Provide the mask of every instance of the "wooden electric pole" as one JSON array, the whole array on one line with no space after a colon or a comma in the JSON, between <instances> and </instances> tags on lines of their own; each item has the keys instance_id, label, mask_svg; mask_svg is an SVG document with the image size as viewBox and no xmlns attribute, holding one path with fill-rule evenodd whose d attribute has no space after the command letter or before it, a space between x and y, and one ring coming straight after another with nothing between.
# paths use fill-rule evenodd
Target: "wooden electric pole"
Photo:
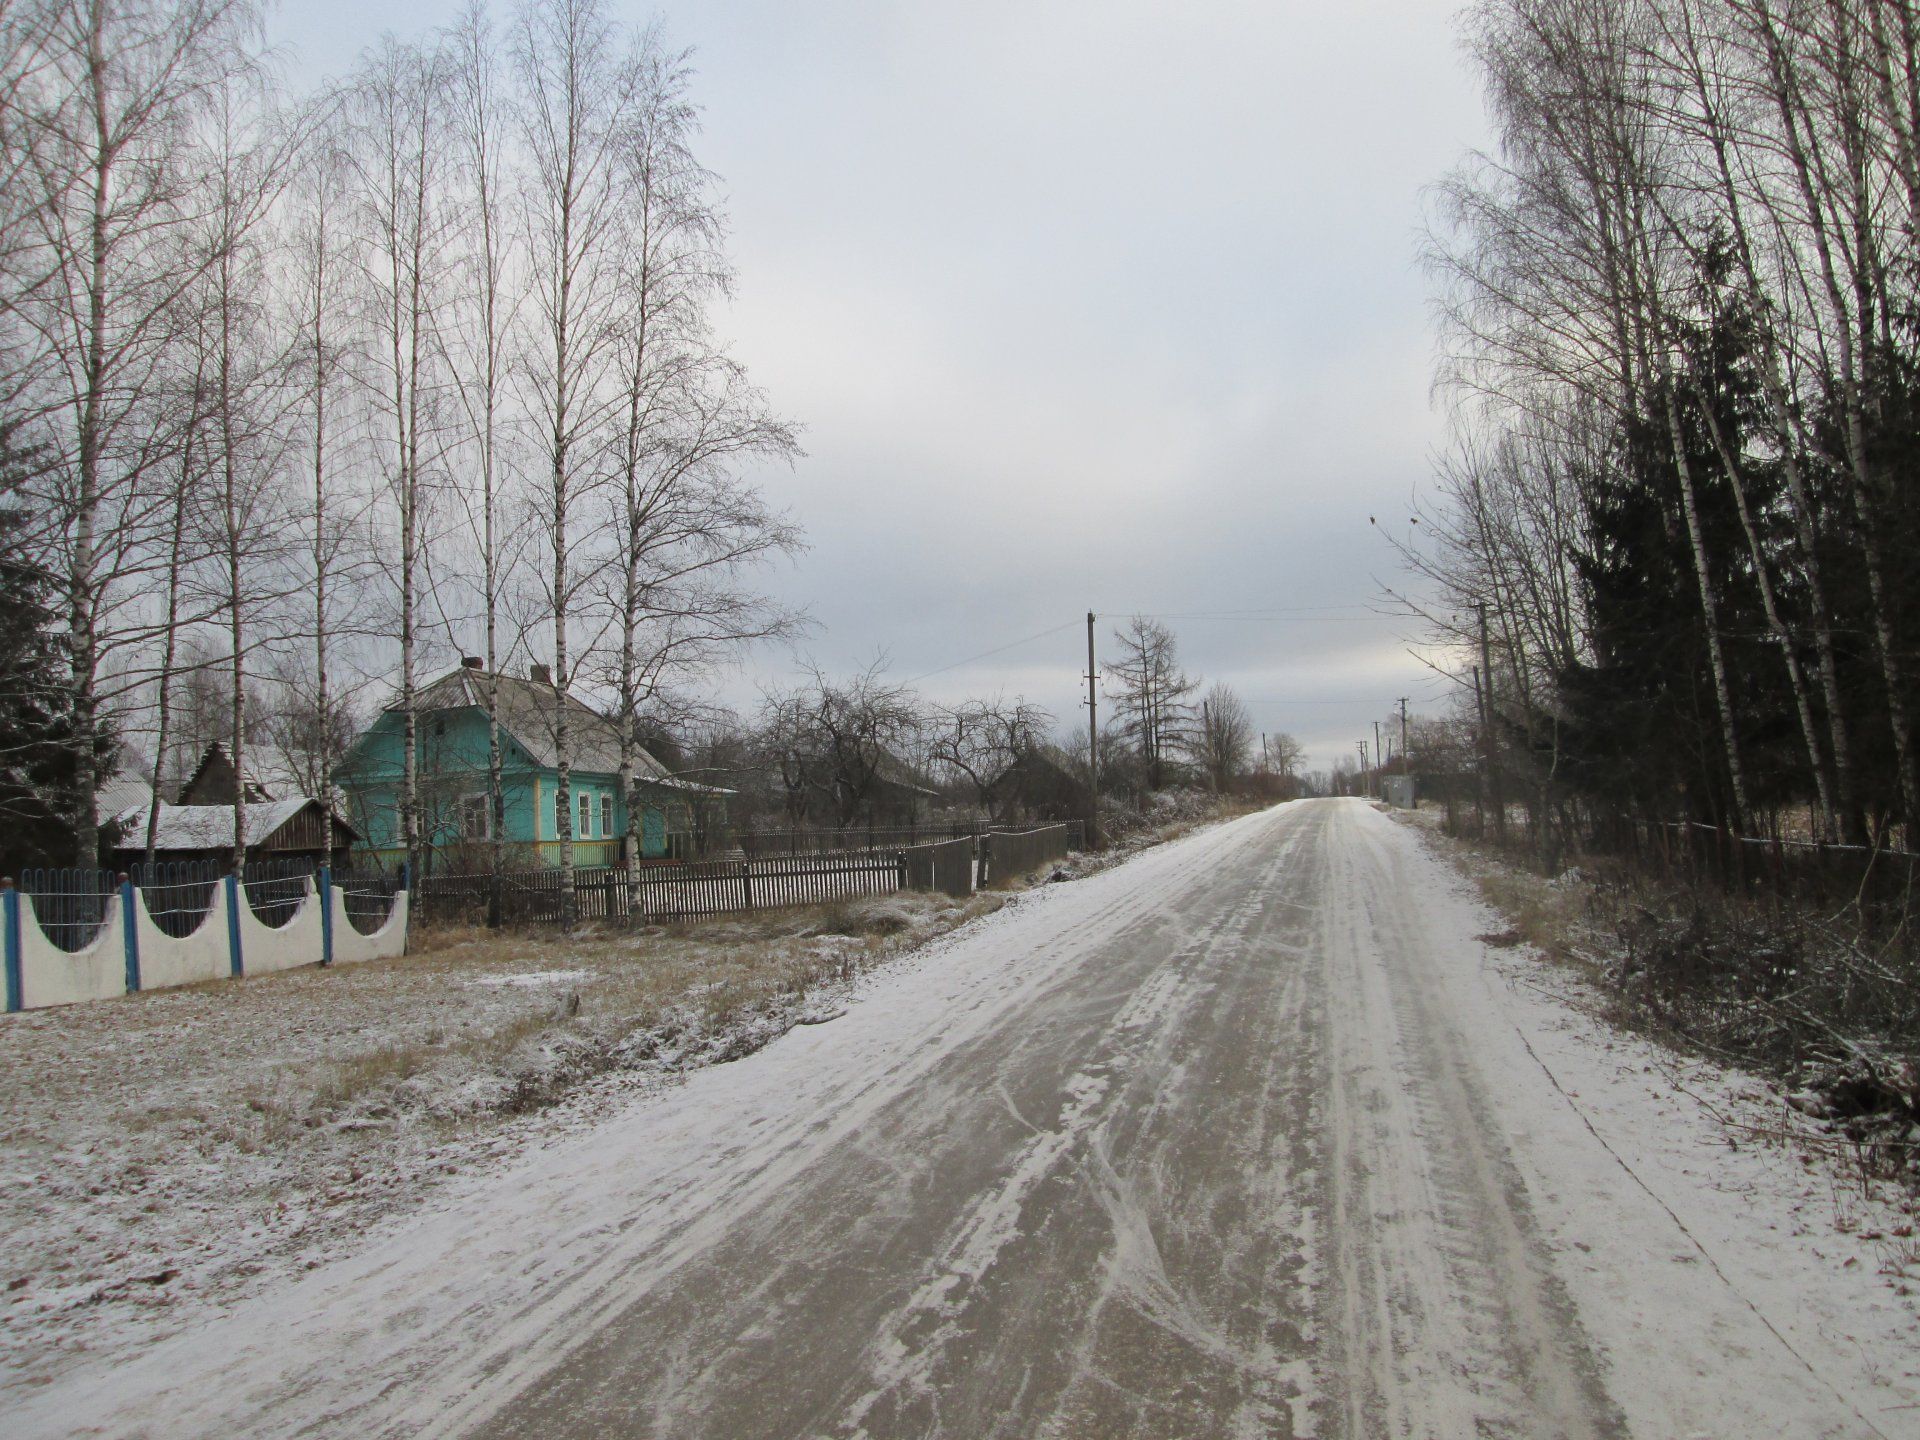
<instances>
[{"instance_id":1,"label":"wooden electric pole","mask_svg":"<svg viewBox=\"0 0 1920 1440\"><path fill-rule=\"evenodd\" d=\"M1090 609L1087 615L1087 665L1089 725L1089 783L1090 805L1087 840L1090 848L1100 847L1097 706L1097 670L1095 658L1095 614Z\"/></svg>"},{"instance_id":2,"label":"wooden electric pole","mask_svg":"<svg viewBox=\"0 0 1920 1440\"><path fill-rule=\"evenodd\" d=\"M1503 793L1495 763L1495 749L1492 728L1494 716L1493 673L1491 663L1486 605L1483 599L1477 602L1483 692L1482 717L1483 760L1486 769L1490 803L1494 816L1496 836L1503 845L1506 838L1506 819Z\"/></svg>"},{"instance_id":3,"label":"wooden electric pole","mask_svg":"<svg viewBox=\"0 0 1920 1440\"><path fill-rule=\"evenodd\" d=\"M1403 767L1411 780L1412 773L1408 735L1408 709L1409 697L1399 697L1401 725L1401 751ZM1418 792L1410 785L1414 808L1418 808Z\"/></svg>"}]
</instances>

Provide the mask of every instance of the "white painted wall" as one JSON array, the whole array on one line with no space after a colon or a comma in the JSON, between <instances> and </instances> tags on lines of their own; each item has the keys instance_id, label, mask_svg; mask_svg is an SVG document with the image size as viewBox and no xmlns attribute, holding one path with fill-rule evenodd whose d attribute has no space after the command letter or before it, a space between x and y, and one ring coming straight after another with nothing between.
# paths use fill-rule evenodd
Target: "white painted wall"
<instances>
[{"instance_id":1,"label":"white painted wall","mask_svg":"<svg viewBox=\"0 0 1920 1440\"><path fill-rule=\"evenodd\" d=\"M403 891L394 895L392 911L383 926L372 935L361 935L353 926L346 913L344 894L337 888L332 892L333 916L333 951L335 964L403 956L406 952L410 892Z\"/></svg>"},{"instance_id":2,"label":"white painted wall","mask_svg":"<svg viewBox=\"0 0 1920 1440\"><path fill-rule=\"evenodd\" d=\"M125 993L125 956L120 897L117 892L108 900L106 919L95 939L82 951L70 954L58 948L42 933L27 896L21 896L21 967L23 1008L40 1008L105 998Z\"/></svg>"},{"instance_id":3,"label":"white painted wall","mask_svg":"<svg viewBox=\"0 0 1920 1440\"><path fill-rule=\"evenodd\" d=\"M70 954L59 949L43 934L27 897L21 896L21 944L22 1008L36 1009L114 997L125 994L125 922L118 891L108 901L106 919L95 939L81 952ZM178 939L165 934L149 915L137 889L130 919L138 939L142 990L162 989L229 978L231 971L228 885L217 883L207 915L193 935ZM274 929L259 921L241 896L237 916L245 976L258 975L319 963L324 955L321 907L312 881L308 881L304 901L286 925ZM335 963L350 963L405 955L411 898L405 891L395 896L391 913L376 934L361 935L346 914L344 895L336 887L331 894Z\"/></svg>"},{"instance_id":4,"label":"white painted wall","mask_svg":"<svg viewBox=\"0 0 1920 1440\"><path fill-rule=\"evenodd\" d=\"M142 989L167 988L224 978L229 975L226 885L223 881L214 886L210 908L193 935L177 939L163 932L148 914L144 895L135 889L135 913L141 965Z\"/></svg>"}]
</instances>

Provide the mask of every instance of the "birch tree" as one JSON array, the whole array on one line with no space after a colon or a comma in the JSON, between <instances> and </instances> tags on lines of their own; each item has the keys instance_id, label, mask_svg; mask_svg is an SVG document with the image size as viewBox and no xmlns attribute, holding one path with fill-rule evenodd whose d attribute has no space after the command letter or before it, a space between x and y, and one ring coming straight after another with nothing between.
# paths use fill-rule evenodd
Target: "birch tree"
<instances>
[{"instance_id":1,"label":"birch tree","mask_svg":"<svg viewBox=\"0 0 1920 1440\"><path fill-rule=\"evenodd\" d=\"M98 791L114 701L135 666L119 664L154 634L145 594L156 565L152 541L156 524L171 512L169 485L155 483L170 433L152 411L184 292L199 279L211 257L191 240L210 201L207 180L192 142L194 125L227 87L253 69L258 46L257 13L246 0L53 0L29 42L18 41L6 114L31 210L11 242L15 282L0 299L0 314L23 385L23 421L39 460L24 487L43 548L63 592L73 684L76 812L72 818L76 854L90 861L99 850Z\"/></svg>"},{"instance_id":2,"label":"birch tree","mask_svg":"<svg viewBox=\"0 0 1920 1440\"><path fill-rule=\"evenodd\" d=\"M403 758L398 801L399 828L410 871L418 873L421 832L418 707L424 525L429 492L428 466L437 459L443 339L436 321L437 308L446 298L452 216L446 194L449 138L444 111L446 72L438 52L388 38L371 53L353 80L346 99L351 141L347 152L356 196L354 251L368 339L356 356L363 395L376 415L381 434L374 451L394 507Z\"/></svg>"},{"instance_id":3,"label":"birch tree","mask_svg":"<svg viewBox=\"0 0 1920 1440\"><path fill-rule=\"evenodd\" d=\"M545 591L551 617L553 714L563 924L577 919L572 778L574 737L569 702L575 659L572 632L578 603L595 579L594 536L579 533L582 507L602 480L593 441L611 412L620 272L616 259L625 220L620 149L632 128L642 91L642 69L599 0L529 0L517 15L511 51L519 87L519 138L527 165L519 197L528 247L529 315L537 334L527 351L525 382L544 478L537 509L550 549Z\"/></svg>"}]
</instances>

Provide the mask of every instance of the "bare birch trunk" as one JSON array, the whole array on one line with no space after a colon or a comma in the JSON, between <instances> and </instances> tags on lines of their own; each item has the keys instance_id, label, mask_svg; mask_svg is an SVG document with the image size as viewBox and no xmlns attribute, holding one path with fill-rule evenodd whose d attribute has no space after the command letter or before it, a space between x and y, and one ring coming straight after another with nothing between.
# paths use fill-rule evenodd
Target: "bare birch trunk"
<instances>
[{"instance_id":1,"label":"bare birch trunk","mask_svg":"<svg viewBox=\"0 0 1920 1440\"><path fill-rule=\"evenodd\" d=\"M1916 765L1907 703L1907 680L1892 622L1884 556L1876 530L1875 504L1880 489L1869 454L1859 362L1853 331L1853 312L1846 301L1829 232L1831 208L1825 186L1816 183L1793 64L1771 19L1763 19L1759 28L1766 45L1771 97L1782 124L1783 142L1807 215L1838 360L1852 506L1857 514L1862 557L1873 604L1874 635L1884 681L1905 819L1909 829L1920 823L1920 769Z\"/></svg>"},{"instance_id":2,"label":"bare birch trunk","mask_svg":"<svg viewBox=\"0 0 1920 1440\"><path fill-rule=\"evenodd\" d=\"M1724 474L1731 489L1754 568L1755 577L1770 631L1783 657L1820 806L1823 833L1832 837L1838 831L1836 800L1811 703L1810 695L1792 636L1780 615L1768 560L1753 520L1738 464L1731 453L1708 396L1696 381L1694 391Z\"/></svg>"},{"instance_id":3,"label":"bare birch trunk","mask_svg":"<svg viewBox=\"0 0 1920 1440\"><path fill-rule=\"evenodd\" d=\"M1719 626L1718 599L1705 548L1691 464L1688 458L1672 377L1663 382L1665 411L1699 593L1708 646L1710 667L1720 719L1734 810L1735 830L1742 835L1748 833L1751 814L1740 756L1736 723Z\"/></svg>"}]
</instances>

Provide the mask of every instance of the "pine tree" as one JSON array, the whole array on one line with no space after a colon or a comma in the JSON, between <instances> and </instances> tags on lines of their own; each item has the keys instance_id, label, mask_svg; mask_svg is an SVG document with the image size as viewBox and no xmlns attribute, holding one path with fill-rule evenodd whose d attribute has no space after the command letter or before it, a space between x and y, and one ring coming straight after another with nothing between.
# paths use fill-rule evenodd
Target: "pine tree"
<instances>
[{"instance_id":1,"label":"pine tree","mask_svg":"<svg viewBox=\"0 0 1920 1440\"><path fill-rule=\"evenodd\" d=\"M67 641L60 627L61 599L54 578L38 561L28 543L32 516L19 506L0 506L0 873L16 875L21 868L95 863L96 857L76 855L72 817L81 812L71 662ZM23 466L23 457L0 436L0 472L9 480ZM0 493L11 487L0 479Z\"/></svg>"}]
</instances>

